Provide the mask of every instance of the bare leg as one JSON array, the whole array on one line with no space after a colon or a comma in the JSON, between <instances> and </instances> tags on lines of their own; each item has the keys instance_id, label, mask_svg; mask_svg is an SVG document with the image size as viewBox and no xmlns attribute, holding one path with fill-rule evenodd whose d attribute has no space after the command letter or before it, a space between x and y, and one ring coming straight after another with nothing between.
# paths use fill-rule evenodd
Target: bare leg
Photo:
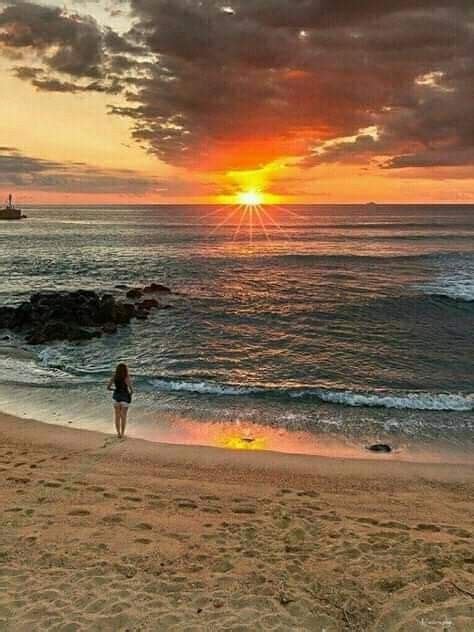
<instances>
[{"instance_id":1,"label":"bare leg","mask_svg":"<svg viewBox=\"0 0 474 632\"><path fill-rule=\"evenodd\" d=\"M124 406L123 405L120 409L121 413L120 418L120 426L121 432L120 436L123 437L125 434L126 425L127 421L128 408Z\"/></svg>"},{"instance_id":2,"label":"bare leg","mask_svg":"<svg viewBox=\"0 0 474 632\"><path fill-rule=\"evenodd\" d=\"M114 405L115 426L117 433L117 434L120 439L121 435L121 407L116 405Z\"/></svg>"}]
</instances>

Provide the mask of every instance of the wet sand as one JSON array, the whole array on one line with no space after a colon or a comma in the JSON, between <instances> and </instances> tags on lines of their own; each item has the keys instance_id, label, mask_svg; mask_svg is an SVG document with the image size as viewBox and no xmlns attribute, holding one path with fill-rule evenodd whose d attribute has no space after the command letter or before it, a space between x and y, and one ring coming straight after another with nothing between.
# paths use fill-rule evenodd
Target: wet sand
<instances>
[{"instance_id":1,"label":"wet sand","mask_svg":"<svg viewBox=\"0 0 474 632\"><path fill-rule=\"evenodd\" d=\"M474 618L473 533L474 469L467 465L404 463L393 460L357 460L160 444L134 439L120 441L109 435L0 415L0 630L29 632L34 630L167 631L271 630L275 631L392 630L472 630Z\"/></svg>"}]
</instances>

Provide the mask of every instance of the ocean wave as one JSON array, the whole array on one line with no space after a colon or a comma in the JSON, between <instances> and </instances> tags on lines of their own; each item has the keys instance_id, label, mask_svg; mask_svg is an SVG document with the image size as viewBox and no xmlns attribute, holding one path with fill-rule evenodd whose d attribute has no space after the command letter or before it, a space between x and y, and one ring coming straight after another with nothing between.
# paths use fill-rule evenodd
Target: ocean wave
<instances>
[{"instance_id":1,"label":"ocean wave","mask_svg":"<svg viewBox=\"0 0 474 632\"><path fill-rule=\"evenodd\" d=\"M430 283L420 288L425 294L430 296L433 298L439 297L457 301L474 302L474 280L470 279L447 279L437 283Z\"/></svg>"},{"instance_id":2,"label":"ocean wave","mask_svg":"<svg viewBox=\"0 0 474 632\"><path fill-rule=\"evenodd\" d=\"M463 251L449 250L445 251L428 252L415 254L411 253L404 254L400 253L394 254L388 254L382 253L378 255L374 254L357 254L353 253L349 254L331 253L318 254L312 253L297 253L273 255L265 255L270 258L274 257L280 260L284 260L290 262L306 261L311 262L328 261L332 262L337 261L341 263L368 262L379 263L383 261L399 261L403 262L423 260L458 259L471 258L472 261L473 254L472 251Z\"/></svg>"},{"instance_id":3,"label":"ocean wave","mask_svg":"<svg viewBox=\"0 0 474 632\"><path fill-rule=\"evenodd\" d=\"M318 389L316 392L317 397L323 401L332 403L352 406L357 407L365 406L370 407L382 407L392 409L425 410L428 411L469 411L474 410L474 394L436 393L427 393L383 394L373 394L359 393L351 391L334 391Z\"/></svg>"},{"instance_id":4,"label":"ocean wave","mask_svg":"<svg viewBox=\"0 0 474 632\"><path fill-rule=\"evenodd\" d=\"M215 383L204 381L193 381L166 379L154 379L149 381L151 385L159 390L175 392L182 391L192 393L222 396L237 396L248 395L265 394L269 389L254 387L235 386Z\"/></svg>"},{"instance_id":5,"label":"ocean wave","mask_svg":"<svg viewBox=\"0 0 474 632\"><path fill-rule=\"evenodd\" d=\"M283 402L300 401L327 403L351 407L377 407L389 409L439 411L474 411L474 393L414 391L410 392L382 390L378 391L371 391L313 386L292 386L286 387L275 384L259 384L251 385L227 383L207 378L193 378L189 376L152 376L134 371L134 379L138 392L164 392L196 396L271 399ZM61 352L52 348L44 348L34 360L34 355L21 350L17 353L0 354L0 374L2 382L36 386L46 386L61 388L74 387L88 387L104 382L111 372L105 367L73 367L62 361Z\"/></svg>"},{"instance_id":6,"label":"ocean wave","mask_svg":"<svg viewBox=\"0 0 474 632\"><path fill-rule=\"evenodd\" d=\"M48 387L74 385L78 385L82 383L81 379L58 367L39 365L35 359L26 357L16 353L9 356L0 355L0 370L1 382L14 384L25 385L36 387Z\"/></svg>"},{"instance_id":7,"label":"ocean wave","mask_svg":"<svg viewBox=\"0 0 474 632\"><path fill-rule=\"evenodd\" d=\"M367 393L348 390L335 390L320 388L299 388L281 389L277 387L267 387L261 386L249 387L217 383L206 381L189 381L181 379L155 379L150 381L152 387L162 391L175 392L183 392L206 395L235 397L240 396L273 397L303 400L317 400L324 402L354 407L379 407L397 409L437 411L467 411L474 410L474 394L421 392L413 393Z\"/></svg>"}]
</instances>

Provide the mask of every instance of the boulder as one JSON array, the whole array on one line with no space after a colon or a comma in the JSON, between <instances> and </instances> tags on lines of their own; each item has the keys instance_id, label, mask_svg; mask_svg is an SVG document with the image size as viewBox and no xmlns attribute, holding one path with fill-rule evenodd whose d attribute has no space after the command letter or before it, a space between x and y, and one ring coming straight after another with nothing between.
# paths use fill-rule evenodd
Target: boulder
<instances>
[{"instance_id":1,"label":"boulder","mask_svg":"<svg viewBox=\"0 0 474 632\"><path fill-rule=\"evenodd\" d=\"M141 298L143 295L143 291L138 288L134 288L126 292L127 299L128 298L135 300Z\"/></svg>"},{"instance_id":2,"label":"boulder","mask_svg":"<svg viewBox=\"0 0 474 632\"><path fill-rule=\"evenodd\" d=\"M140 301L137 305L137 309L148 310L159 307L160 304L158 300L151 298L152 299L147 299Z\"/></svg>"},{"instance_id":3,"label":"boulder","mask_svg":"<svg viewBox=\"0 0 474 632\"><path fill-rule=\"evenodd\" d=\"M109 322L104 324L103 328L103 332L110 335L117 333L118 329L117 324L113 322Z\"/></svg>"},{"instance_id":4,"label":"boulder","mask_svg":"<svg viewBox=\"0 0 474 632\"><path fill-rule=\"evenodd\" d=\"M28 345L36 345L45 344L47 341L45 337L40 333L38 331L27 336L25 340Z\"/></svg>"},{"instance_id":5,"label":"boulder","mask_svg":"<svg viewBox=\"0 0 474 632\"><path fill-rule=\"evenodd\" d=\"M5 328L9 328L16 311L15 308L8 306L2 306L0 309L0 328L4 329Z\"/></svg>"},{"instance_id":6,"label":"boulder","mask_svg":"<svg viewBox=\"0 0 474 632\"><path fill-rule=\"evenodd\" d=\"M26 302L19 305L15 312L14 318L10 321L10 327L17 329L21 329L24 328L32 323L33 309L32 304Z\"/></svg>"},{"instance_id":7,"label":"boulder","mask_svg":"<svg viewBox=\"0 0 474 632\"><path fill-rule=\"evenodd\" d=\"M148 293L162 292L163 293L171 293L171 289L168 287L162 284L156 283L151 283L151 284L145 287L144 286L143 292Z\"/></svg>"},{"instance_id":8,"label":"boulder","mask_svg":"<svg viewBox=\"0 0 474 632\"><path fill-rule=\"evenodd\" d=\"M128 324L135 314L135 306L130 303L117 303L115 309L115 315L114 322L118 324Z\"/></svg>"},{"instance_id":9,"label":"boulder","mask_svg":"<svg viewBox=\"0 0 474 632\"><path fill-rule=\"evenodd\" d=\"M118 326L127 324L134 318L146 320L151 309L162 307L157 298L148 298L137 304L116 300L112 294L100 295L90 290L77 290L70 292L38 292L32 295L28 301L21 303L18 307L6 306L0 307L0 329L18 330L24 336L27 343L33 345L46 344L51 342L67 340L76 342L91 339L105 334L113 334L117 332ZM141 297L144 293L136 288L127 293Z\"/></svg>"},{"instance_id":10,"label":"boulder","mask_svg":"<svg viewBox=\"0 0 474 632\"><path fill-rule=\"evenodd\" d=\"M115 299L112 295L106 294L101 297L99 305L98 314L98 322L105 323L111 321L115 321L116 313L116 306Z\"/></svg>"}]
</instances>

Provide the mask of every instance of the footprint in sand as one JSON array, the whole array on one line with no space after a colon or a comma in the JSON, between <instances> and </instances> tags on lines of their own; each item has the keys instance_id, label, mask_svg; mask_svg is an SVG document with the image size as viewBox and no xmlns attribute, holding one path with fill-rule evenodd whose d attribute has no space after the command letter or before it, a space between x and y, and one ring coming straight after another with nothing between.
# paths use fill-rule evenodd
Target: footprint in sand
<instances>
[{"instance_id":1,"label":"footprint in sand","mask_svg":"<svg viewBox=\"0 0 474 632\"><path fill-rule=\"evenodd\" d=\"M119 486L118 491L123 492L133 493L137 492L137 489L132 487L120 487Z\"/></svg>"},{"instance_id":2,"label":"footprint in sand","mask_svg":"<svg viewBox=\"0 0 474 632\"><path fill-rule=\"evenodd\" d=\"M102 449L109 447L111 444L115 444L117 441L117 437L112 437L105 439L103 444L99 447Z\"/></svg>"},{"instance_id":3,"label":"footprint in sand","mask_svg":"<svg viewBox=\"0 0 474 632\"><path fill-rule=\"evenodd\" d=\"M453 527L447 529L447 532L452 535L455 535L462 538L468 538L468 539L472 538L472 534L468 531L461 528Z\"/></svg>"},{"instance_id":4,"label":"footprint in sand","mask_svg":"<svg viewBox=\"0 0 474 632\"><path fill-rule=\"evenodd\" d=\"M193 500L182 498L184 499L177 499L177 504L178 508L185 509L197 509L197 505Z\"/></svg>"},{"instance_id":5,"label":"footprint in sand","mask_svg":"<svg viewBox=\"0 0 474 632\"><path fill-rule=\"evenodd\" d=\"M301 492L297 492L297 496L300 497L304 497L315 498L319 496L319 493L314 491L299 491Z\"/></svg>"},{"instance_id":6,"label":"footprint in sand","mask_svg":"<svg viewBox=\"0 0 474 632\"><path fill-rule=\"evenodd\" d=\"M427 524L421 523L417 525L416 529L422 531L436 532L440 532L441 530L439 526L432 524Z\"/></svg>"},{"instance_id":7,"label":"footprint in sand","mask_svg":"<svg viewBox=\"0 0 474 632\"><path fill-rule=\"evenodd\" d=\"M26 484L32 481L28 478L15 477L11 476L6 478L7 481L10 481L15 483Z\"/></svg>"},{"instance_id":8,"label":"footprint in sand","mask_svg":"<svg viewBox=\"0 0 474 632\"><path fill-rule=\"evenodd\" d=\"M78 517L82 516L86 516L90 515L91 512L87 510L83 509L74 509L68 513L68 515L73 516L78 516Z\"/></svg>"},{"instance_id":9,"label":"footprint in sand","mask_svg":"<svg viewBox=\"0 0 474 632\"><path fill-rule=\"evenodd\" d=\"M240 506L232 509L233 513L238 514L254 514L256 513L256 509L255 507L247 506Z\"/></svg>"},{"instance_id":10,"label":"footprint in sand","mask_svg":"<svg viewBox=\"0 0 474 632\"><path fill-rule=\"evenodd\" d=\"M362 517L363 518L355 518L354 520L357 522L364 524L371 525L376 526L374 525L379 525L379 521L375 519Z\"/></svg>"},{"instance_id":11,"label":"footprint in sand","mask_svg":"<svg viewBox=\"0 0 474 632\"><path fill-rule=\"evenodd\" d=\"M107 524L117 524L122 522L124 517L118 514L111 514L102 518L102 522L103 522Z\"/></svg>"},{"instance_id":12,"label":"footprint in sand","mask_svg":"<svg viewBox=\"0 0 474 632\"><path fill-rule=\"evenodd\" d=\"M135 529L146 530L151 530L153 529L152 525L151 525L147 523L139 523L134 527Z\"/></svg>"},{"instance_id":13,"label":"footprint in sand","mask_svg":"<svg viewBox=\"0 0 474 632\"><path fill-rule=\"evenodd\" d=\"M388 522L380 523L380 526L385 528L389 528L403 530L410 530L409 526L402 523L395 522L391 521Z\"/></svg>"}]
</instances>

